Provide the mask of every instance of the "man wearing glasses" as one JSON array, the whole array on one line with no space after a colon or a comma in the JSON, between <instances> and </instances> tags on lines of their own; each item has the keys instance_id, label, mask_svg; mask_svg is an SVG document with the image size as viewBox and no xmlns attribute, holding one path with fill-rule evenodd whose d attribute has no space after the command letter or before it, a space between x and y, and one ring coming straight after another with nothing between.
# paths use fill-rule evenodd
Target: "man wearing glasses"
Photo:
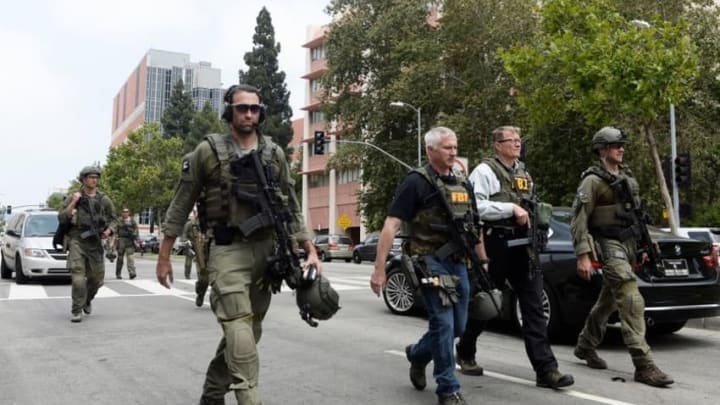
<instances>
[{"instance_id":1,"label":"man wearing glasses","mask_svg":"<svg viewBox=\"0 0 720 405\"><path fill-rule=\"evenodd\" d=\"M135 243L139 236L139 232L137 222L131 217L129 208L124 207L121 212L121 217L119 220L117 232L117 250L118 254L116 266L116 279L123 279L121 274L125 257L127 257L127 267L130 280L136 278L136 269L134 259L135 247Z\"/></svg>"},{"instance_id":2,"label":"man wearing glasses","mask_svg":"<svg viewBox=\"0 0 720 405\"><path fill-rule=\"evenodd\" d=\"M528 212L520 205L523 198L530 198L533 190L533 181L520 159L522 142L519 127L503 126L492 131L495 157L483 160L470 174L469 179L473 187L479 215L483 223L486 251L490 259L488 271L496 286L501 288L508 280L519 300L522 317L522 333L527 354L536 374L536 386L556 389L574 384L573 376L558 371L558 364L549 344L542 302L543 286L543 276L532 263L527 246L507 247L507 240L527 238L530 224ZM483 370L475 361L477 338L485 327L486 321L469 318L466 329L457 346L457 361L464 375L483 375Z\"/></svg>"},{"instance_id":3,"label":"man wearing glasses","mask_svg":"<svg viewBox=\"0 0 720 405\"><path fill-rule=\"evenodd\" d=\"M652 386L663 387L674 383L673 379L662 371L654 364L651 350L645 339L644 300L639 291L632 264L636 262L638 237L633 231L632 221L625 212L629 197L639 201L639 185L628 168L622 164L625 150L626 138L624 132L612 127L604 127L593 135L592 150L601 162L583 172L574 203L571 230L575 252L577 256L577 275L588 282L595 272L591 261L602 262L602 287L597 301L593 307L579 336L574 353L576 357L586 361L588 367L596 369L607 369L607 363L597 355L596 349L603 339L608 318L616 310L620 318L623 341L627 347L635 367L634 380ZM610 185L620 181L627 181L631 196L621 195Z\"/></svg>"},{"instance_id":4,"label":"man wearing glasses","mask_svg":"<svg viewBox=\"0 0 720 405\"><path fill-rule=\"evenodd\" d=\"M221 117L230 125L230 133L223 135L209 134L182 163L180 180L163 225L164 237L160 246L156 271L157 280L168 289L173 281L170 253L175 239L182 231L189 214L197 201L199 221L206 227L209 246L208 275L212 291L210 298L211 307L224 333L215 355L208 367L200 404L224 404L224 395L232 390L239 404L253 405L261 403L258 387L259 362L256 344L260 338L262 322L270 303L272 286L265 279L269 256L273 255L276 237L274 219L270 221L259 211L258 202L263 191L254 164L247 164L254 152L260 158L264 171L274 173L283 207L292 218L291 235L307 253L305 270L312 264L320 271L320 263L300 214L288 164L282 148L260 133L260 125L266 116L258 88L242 84L229 87L224 97L225 109Z\"/></svg>"}]
</instances>

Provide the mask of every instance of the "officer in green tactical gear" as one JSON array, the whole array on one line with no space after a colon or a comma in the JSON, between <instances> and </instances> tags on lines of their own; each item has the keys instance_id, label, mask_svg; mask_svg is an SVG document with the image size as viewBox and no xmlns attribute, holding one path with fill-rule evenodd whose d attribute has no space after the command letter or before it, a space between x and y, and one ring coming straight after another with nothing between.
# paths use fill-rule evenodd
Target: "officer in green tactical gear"
<instances>
[{"instance_id":1,"label":"officer in green tactical gear","mask_svg":"<svg viewBox=\"0 0 720 405\"><path fill-rule=\"evenodd\" d=\"M632 266L637 260L638 236L626 231L632 224L625 213L626 198L632 198L639 202L639 186L628 167L622 164L627 140L623 132L613 127L604 127L594 134L592 141L592 150L600 162L583 172L574 202L571 230L577 261L577 274L588 282L598 271L593 268L593 261L602 265L602 287L597 301L593 307L579 336L574 353L576 357L586 361L589 367L597 369L607 369L607 363L597 355L596 349L602 342L609 316L617 310L620 318L623 341L627 347L635 367L634 381L662 388L673 383L673 379L658 368L654 363L652 353L645 339L644 300L638 289L635 273ZM627 180L633 197L621 195L610 185L619 180Z\"/></svg>"},{"instance_id":2,"label":"officer in green tactical gear","mask_svg":"<svg viewBox=\"0 0 720 405\"><path fill-rule=\"evenodd\" d=\"M393 240L403 221L409 224L411 237L410 250L420 263L419 278L428 281L421 287L429 318L428 330L417 343L408 345L405 350L410 366L409 374L411 383L417 390L423 390L426 386L425 368L430 361L434 362L433 375L437 382L436 394L441 405L456 404L467 404L461 392L460 382L455 375L454 339L462 334L468 317L468 306L470 286L463 247L457 246L451 233L455 231L454 222L458 221L482 242L482 237L469 185L463 175L453 170L458 148L456 134L449 128L435 127L425 134L426 153L430 164L410 172L398 187L384 224L378 243L375 266L370 282L372 291L379 296L386 283L385 261ZM487 258L481 242L472 247L481 260Z\"/></svg>"},{"instance_id":3,"label":"officer in green tactical gear","mask_svg":"<svg viewBox=\"0 0 720 405\"><path fill-rule=\"evenodd\" d=\"M113 204L109 198L98 190L97 186L101 175L99 167L89 166L81 170L78 179L82 184L81 189L66 198L63 209L58 213L59 224L70 225L66 235L64 248L68 251L67 264L72 280L72 294L71 321L75 323L82 321L82 314L90 315L92 311L92 301L99 289L104 284L104 265L102 239L106 239L116 231L116 219Z\"/></svg>"},{"instance_id":4,"label":"officer in green tactical gear","mask_svg":"<svg viewBox=\"0 0 720 405\"><path fill-rule=\"evenodd\" d=\"M231 390L240 404L254 405L261 403L258 387L259 362L256 344L261 336L263 320L271 301L271 284L267 283L268 258L274 253L276 238L275 222L259 211L257 197L265 191L258 184L258 174L245 163L244 158L261 158L263 169L273 173L278 182L278 196L290 212L292 236L307 253L304 271L311 265L320 270L320 262L301 217L288 164L282 148L260 133L259 125L264 118L265 110L257 88L242 84L229 87L224 97L225 109L222 118L230 124L230 134L209 134L182 163L181 177L163 224L164 236L160 248L156 270L157 280L168 289L174 278L169 256L175 239L180 234L191 210L197 201L200 221L207 225L208 255L208 275L212 292L210 299L211 307L224 332L216 352L208 367L200 404L224 404L224 395Z\"/></svg>"},{"instance_id":5,"label":"officer in green tactical gear","mask_svg":"<svg viewBox=\"0 0 720 405\"><path fill-rule=\"evenodd\" d=\"M131 215L128 207L123 207L117 227L116 244L117 249L116 276L117 279L122 279L121 273L125 258L127 258L127 267L130 280L136 278L136 269L134 260L135 246L137 240L139 236L138 224Z\"/></svg>"},{"instance_id":6,"label":"officer in green tactical gear","mask_svg":"<svg viewBox=\"0 0 720 405\"><path fill-rule=\"evenodd\" d=\"M536 374L536 383L538 387L555 389L572 385L574 381L573 375L561 373L547 336L547 326L543 311L543 276L537 263L532 263L536 256L529 245L508 246L508 241L528 239L532 217L522 202L532 198L534 183L523 162L519 160L522 143L519 127L503 126L492 131L495 157L484 159L470 174L469 180L472 185L479 215L483 223L484 238L490 261L487 269L496 286L504 286L507 279L517 296L522 316L522 333L527 355ZM457 359L462 373L470 375L483 375L483 370L476 362L477 339L485 327L486 321L471 317L457 347Z\"/></svg>"}]
</instances>

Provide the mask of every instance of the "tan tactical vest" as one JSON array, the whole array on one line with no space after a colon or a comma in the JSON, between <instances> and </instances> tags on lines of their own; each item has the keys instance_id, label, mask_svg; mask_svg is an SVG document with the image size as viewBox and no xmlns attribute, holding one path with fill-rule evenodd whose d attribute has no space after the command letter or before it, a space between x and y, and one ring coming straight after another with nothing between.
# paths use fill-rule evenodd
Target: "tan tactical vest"
<instances>
[{"instance_id":1,"label":"tan tactical vest","mask_svg":"<svg viewBox=\"0 0 720 405\"><path fill-rule=\"evenodd\" d=\"M610 184L623 177L627 177L629 186L633 197L638 205L640 203L639 192L639 185L628 168L621 166L619 175L615 175L609 172L603 167L593 166L582 172L581 179L593 175L599 177L605 181L600 182L596 191L597 199L595 202L595 207L589 218L588 223L590 231L611 227L616 228L623 228L632 225L632 219L628 216L627 212L630 208L629 201L622 201L621 196L617 195L612 188Z\"/></svg>"},{"instance_id":2,"label":"tan tactical vest","mask_svg":"<svg viewBox=\"0 0 720 405\"><path fill-rule=\"evenodd\" d=\"M263 191L258 181L252 173L238 175L232 173L231 164L236 160L240 159L235 152L235 148L230 134L211 134L206 137L220 164L221 181L216 186L210 186L205 189L204 197L200 203L203 207L204 214L209 227L218 224L230 227L238 227L246 221L259 213L259 209L256 198L254 203L250 201L238 199L234 194L234 190L253 195L259 196ZM276 151L277 145L273 143L269 137L265 136L258 143L258 149L264 167L270 166L277 180L280 172L280 163ZM282 202L287 208L287 197L279 193Z\"/></svg>"},{"instance_id":3,"label":"tan tactical vest","mask_svg":"<svg viewBox=\"0 0 720 405\"><path fill-rule=\"evenodd\" d=\"M445 183L434 171L429 171L427 166L414 170L437 188L442 194L439 198L443 198L449 203L454 217L449 219L447 211L444 207L437 205L419 210L416 216L411 222L411 253L421 255L433 254L441 247L451 240L452 225L450 220L471 220L473 216L471 196L469 192L470 188L465 177L460 174L456 173L456 184Z\"/></svg>"},{"instance_id":4,"label":"tan tactical vest","mask_svg":"<svg viewBox=\"0 0 720 405\"><path fill-rule=\"evenodd\" d=\"M509 169L504 165L496 158L483 159L483 162L489 166L498 179L500 184L500 190L496 193L489 196L489 201L502 202L509 202L521 205L523 198L531 198L533 187L533 182L531 177L526 170L523 162L518 161L514 168ZM508 226L513 227L517 226L515 217L495 221L486 221L486 224L493 226Z\"/></svg>"},{"instance_id":5,"label":"tan tactical vest","mask_svg":"<svg viewBox=\"0 0 720 405\"><path fill-rule=\"evenodd\" d=\"M128 218L127 223L124 219L120 218L119 223L117 230L118 237L125 238L133 238L135 234L135 230L136 226L135 222L132 218Z\"/></svg>"},{"instance_id":6,"label":"tan tactical vest","mask_svg":"<svg viewBox=\"0 0 720 405\"><path fill-rule=\"evenodd\" d=\"M76 219L77 229L81 232L87 231L93 229L93 223L92 219L94 218L95 222L94 226L97 227L98 231L101 231L108 225L105 220L106 216L103 201L106 195L97 191L94 197L89 197L83 193L82 198L87 198L89 206L85 202L77 204ZM89 208L90 204L95 212L91 215Z\"/></svg>"}]
</instances>

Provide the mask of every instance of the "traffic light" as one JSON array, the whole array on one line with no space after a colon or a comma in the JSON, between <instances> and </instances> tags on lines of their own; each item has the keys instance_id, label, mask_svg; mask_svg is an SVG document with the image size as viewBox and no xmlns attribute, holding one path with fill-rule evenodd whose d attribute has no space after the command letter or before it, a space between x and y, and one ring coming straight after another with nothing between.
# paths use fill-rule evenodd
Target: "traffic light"
<instances>
[{"instance_id":1,"label":"traffic light","mask_svg":"<svg viewBox=\"0 0 720 405\"><path fill-rule=\"evenodd\" d=\"M314 134L314 146L313 144L314 150L314 154L317 155L322 155L324 154L325 146L325 136L324 131L315 131Z\"/></svg>"},{"instance_id":2,"label":"traffic light","mask_svg":"<svg viewBox=\"0 0 720 405\"><path fill-rule=\"evenodd\" d=\"M688 152L678 154L675 160L675 182L679 188L689 188L691 181L691 158Z\"/></svg>"}]
</instances>

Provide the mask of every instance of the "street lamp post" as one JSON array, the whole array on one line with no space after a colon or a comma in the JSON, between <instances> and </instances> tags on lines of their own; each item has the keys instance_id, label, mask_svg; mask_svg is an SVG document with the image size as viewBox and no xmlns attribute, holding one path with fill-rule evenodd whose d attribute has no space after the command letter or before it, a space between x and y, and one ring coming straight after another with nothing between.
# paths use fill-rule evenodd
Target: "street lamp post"
<instances>
[{"instance_id":1,"label":"street lamp post","mask_svg":"<svg viewBox=\"0 0 720 405\"><path fill-rule=\"evenodd\" d=\"M677 148L674 104L670 103L669 107L671 151L670 165L671 169L672 194L673 216L677 227L680 227L679 208L679 197L678 186L675 177L676 168ZM651 26L646 20L635 19L630 22L640 29L649 29Z\"/></svg>"},{"instance_id":2,"label":"street lamp post","mask_svg":"<svg viewBox=\"0 0 720 405\"><path fill-rule=\"evenodd\" d=\"M415 111L417 115L417 166L420 167L421 165L421 107L416 107L408 103L400 101L390 102L390 106L399 107L408 107Z\"/></svg>"}]
</instances>

